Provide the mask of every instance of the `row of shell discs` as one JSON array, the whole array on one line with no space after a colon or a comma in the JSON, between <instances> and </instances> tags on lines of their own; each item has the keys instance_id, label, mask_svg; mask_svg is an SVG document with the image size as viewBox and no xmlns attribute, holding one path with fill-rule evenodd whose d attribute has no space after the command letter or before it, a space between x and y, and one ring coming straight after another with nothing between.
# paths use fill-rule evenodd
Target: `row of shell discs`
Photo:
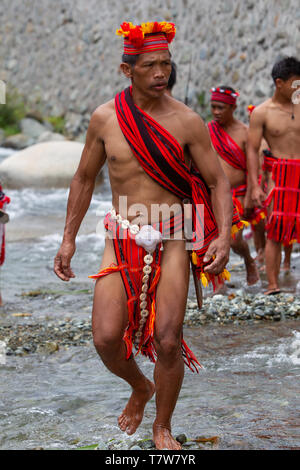
<instances>
[{"instance_id":1,"label":"row of shell discs","mask_svg":"<svg viewBox=\"0 0 300 470\"><path fill-rule=\"evenodd\" d=\"M145 324L149 315L149 311L146 309L147 305L147 296L149 276L152 270L151 266L150 266L153 261L153 257L149 252L144 258L145 265L143 269L144 277L143 275L142 281L143 283L141 288L142 292L139 297L140 301L141 317L139 323L139 328L135 336L136 340L140 341L142 335L142 331Z\"/></svg>"},{"instance_id":2,"label":"row of shell discs","mask_svg":"<svg viewBox=\"0 0 300 470\"><path fill-rule=\"evenodd\" d=\"M124 230L129 229L129 230L131 233L131 234L135 235L138 233L140 229L138 225L136 224L131 224L127 219L123 219L121 215L120 214L116 214L116 212L114 208L113 207L110 211L111 217L113 220L117 221L117 223L121 224L121 226Z\"/></svg>"}]
</instances>

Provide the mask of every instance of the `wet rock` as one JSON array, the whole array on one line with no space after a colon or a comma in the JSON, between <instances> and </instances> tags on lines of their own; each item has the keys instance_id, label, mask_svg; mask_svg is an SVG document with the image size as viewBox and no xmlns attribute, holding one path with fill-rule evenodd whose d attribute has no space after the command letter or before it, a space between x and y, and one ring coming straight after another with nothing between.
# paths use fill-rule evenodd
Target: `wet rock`
<instances>
[{"instance_id":1,"label":"wet rock","mask_svg":"<svg viewBox=\"0 0 300 470\"><path fill-rule=\"evenodd\" d=\"M42 353L51 354L59 350L59 346L56 342L48 341L47 341L43 344L39 345L38 349L37 350L38 353Z\"/></svg>"},{"instance_id":2,"label":"wet rock","mask_svg":"<svg viewBox=\"0 0 300 470\"><path fill-rule=\"evenodd\" d=\"M12 148L16 150L21 150L33 144L34 144L34 139L28 136L21 133L19 133L5 138L1 145L4 147L8 148Z\"/></svg>"},{"instance_id":3,"label":"wet rock","mask_svg":"<svg viewBox=\"0 0 300 470\"><path fill-rule=\"evenodd\" d=\"M135 446L130 447L130 450L141 450L143 449L139 446L137 445L133 445Z\"/></svg>"},{"instance_id":4,"label":"wet rock","mask_svg":"<svg viewBox=\"0 0 300 470\"><path fill-rule=\"evenodd\" d=\"M186 441L187 443L187 438L185 434L181 434L177 436L176 435L176 439L179 443L184 444Z\"/></svg>"},{"instance_id":5,"label":"wet rock","mask_svg":"<svg viewBox=\"0 0 300 470\"><path fill-rule=\"evenodd\" d=\"M155 448L155 444L153 440L149 439L141 441L139 441L137 442L137 446L141 447L143 449L141 450L145 450L154 449Z\"/></svg>"},{"instance_id":6,"label":"wet rock","mask_svg":"<svg viewBox=\"0 0 300 470\"><path fill-rule=\"evenodd\" d=\"M259 317L263 317L265 316L265 312L261 309L255 309L254 312L255 315Z\"/></svg>"}]
</instances>

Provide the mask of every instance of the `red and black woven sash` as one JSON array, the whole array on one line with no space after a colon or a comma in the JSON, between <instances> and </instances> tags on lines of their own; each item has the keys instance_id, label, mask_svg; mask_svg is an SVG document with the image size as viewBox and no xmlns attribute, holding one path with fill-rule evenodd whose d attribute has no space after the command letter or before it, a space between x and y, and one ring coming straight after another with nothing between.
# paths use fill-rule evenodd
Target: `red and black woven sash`
<instances>
[{"instance_id":1,"label":"red and black woven sash","mask_svg":"<svg viewBox=\"0 0 300 470\"><path fill-rule=\"evenodd\" d=\"M211 121L208 125L212 143L218 155L230 165L234 168L241 170L245 172L247 171L246 155L243 151L238 145L222 127L219 123L215 121Z\"/></svg>"},{"instance_id":2,"label":"red and black woven sash","mask_svg":"<svg viewBox=\"0 0 300 470\"><path fill-rule=\"evenodd\" d=\"M201 175L193 166L191 171L185 162L182 148L173 136L149 115L135 105L132 98L131 86L117 95L115 99L115 107L119 125L133 153L137 158L146 173L163 187L174 194L182 200L189 199L193 207L193 229L196 234L194 248L200 258L204 256L209 244L218 235L217 227L211 204L210 192ZM198 205L202 205L203 211L196 210Z\"/></svg>"}]
</instances>

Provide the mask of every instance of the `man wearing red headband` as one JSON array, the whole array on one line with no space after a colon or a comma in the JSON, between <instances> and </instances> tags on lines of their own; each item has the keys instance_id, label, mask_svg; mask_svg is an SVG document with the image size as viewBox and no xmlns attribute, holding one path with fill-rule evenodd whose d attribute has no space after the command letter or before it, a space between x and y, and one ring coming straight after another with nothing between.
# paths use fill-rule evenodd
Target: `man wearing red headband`
<instances>
[{"instance_id":1,"label":"man wearing red headband","mask_svg":"<svg viewBox=\"0 0 300 470\"><path fill-rule=\"evenodd\" d=\"M132 394L118 421L121 430L133 435L142 420L146 404L156 392L156 415L153 427L153 438L157 449L180 449L180 444L171 436L171 419L182 384L185 363L193 370L197 370L198 361L184 341L182 333L189 281L189 257L183 237L182 208L185 200L189 199L194 231L193 258L201 278L213 281L215 276L221 276L228 260L232 219L232 202L229 185L211 145L208 132L200 117L184 105L165 93L171 71L171 58L168 46L177 31L172 23L154 22L137 26L124 22L116 33L124 37L124 52L121 70L133 85L116 95L115 99L98 107L92 115L80 164L71 185L63 242L55 260L55 273L66 282L75 276L69 264L75 251L75 238L92 196L96 176L107 159L112 193L113 208L104 219L107 236L100 272L92 277L97 280L95 287L92 326L95 348L110 371L126 381L132 388ZM154 383L146 378L134 360L133 348L155 361ZM168 219L152 215L152 208L158 205L172 212L175 205L181 210ZM139 219L130 211L133 205L141 207ZM125 195L129 211L125 211L120 202ZM169 239L164 235L168 228L171 234Z\"/></svg>"},{"instance_id":2,"label":"man wearing red headband","mask_svg":"<svg viewBox=\"0 0 300 470\"><path fill-rule=\"evenodd\" d=\"M214 118L208 125L208 127L213 145L220 158L220 162L231 186L233 197L233 201L239 211L241 216L243 215L243 203L246 192L247 184L246 161L247 126L240 121L234 118L234 114L238 93L230 87L220 86L211 90L211 108ZM247 275L247 281L248 285L254 285L259 279L258 270L255 261L251 256L247 242L243 238L242 231L238 231L234 236L231 243L231 249L244 259Z\"/></svg>"},{"instance_id":3,"label":"man wearing red headband","mask_svg":"<svg viewBox=\"0 0 300 470\"><path fill-rule=\"evenodd\" d=\"M273 97L256 107L251 116L248 140L248 168L252 192L252 198L253 204L261 206L264 202L268 209L268 217L266 225L267 238L265 252L268 287L265 294L271 295L280 293L279 284L279 276L281 260L281 245L287 246L300 242L300 111L299 104L300 62L291 56L276 62L272 70L272 77L276 88ZM264 168L268 175L268 196L265 201L265 196L257 182L257 178L259 163L259 150L263 136L267 142L269 149L265 151Z\"/></svg>"}]
</instances>

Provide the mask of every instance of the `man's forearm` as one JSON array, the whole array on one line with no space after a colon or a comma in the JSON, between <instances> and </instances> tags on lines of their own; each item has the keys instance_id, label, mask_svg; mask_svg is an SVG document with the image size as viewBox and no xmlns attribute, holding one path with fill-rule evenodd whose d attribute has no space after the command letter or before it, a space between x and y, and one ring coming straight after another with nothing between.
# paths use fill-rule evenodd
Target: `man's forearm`
<instances>
[{"instance_id":1,"label":"man's forearm","mask_svg":"<svg viewBox=\"0 0 300 470\"><path fill-rule=\"evenodd\" d=\"M93 192L94 189L95 181L75 175L72 180L70 187L70 190L67 207L67 213L63 239L65 241L69 241L74 242L82 221L89 207Z\"/></svg>"},{"instance_id":2,"label":"man's forearm","mask_svg":"<svg viewBox=\"0 0 300 470\"><path fill-rule=\"evenodd\" d=\"M247 163L248 176L247 178L249 184L250 182L251 187L254 187L258 185L259 164L259 155L257 151L253 149L249 149L248 153L247 154Z\"/></svg>"},{"instance_id":3,"label":"man's forearm","mask_svg":"<svg viewBox=\"0 0 300 470\"><path fill-rule=\"evenodd\" d=\"M226 238L224 239L230 240L231 234L232 220L233 210L232 197L229 184L228 182L222 179L217 183L215 187L211 188L211 194L212 206L218 228L219 233L219 237Z\"/></svg>"}]
</instances>

